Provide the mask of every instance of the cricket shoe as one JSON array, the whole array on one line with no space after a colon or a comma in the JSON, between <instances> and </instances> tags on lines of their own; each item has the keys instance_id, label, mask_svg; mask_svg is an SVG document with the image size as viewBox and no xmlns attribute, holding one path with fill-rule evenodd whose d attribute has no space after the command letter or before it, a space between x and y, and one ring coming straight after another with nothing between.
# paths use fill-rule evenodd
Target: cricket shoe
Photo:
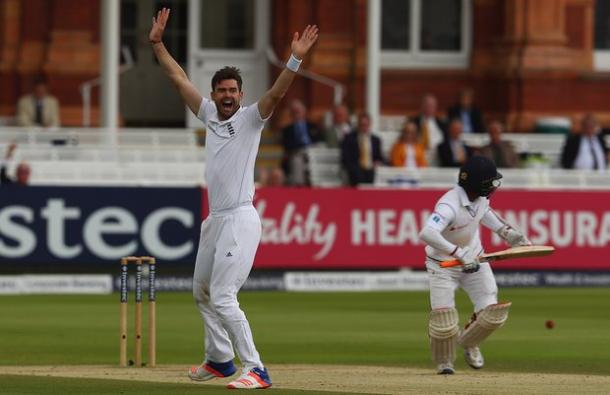
<instances>
[{"instance_id":1,"label":"cricket shoe","mask_svg":"<svg viewBox=\"0 0 610 395\"><path fill-rule=\"evenodd\" d=\"M474 369L481 369L484 365L484 359L481 352L479 347L478 346L474 347L464 347L464 354L465 360L469 366L470 366Z\"/></svg>"},{"instance_id":2,"label":"cricket shoe","mask_svg":"<svg viewBox=\"0 0 610 395\"><path fill-rule=\"evenodd\" d=\"M244 370L241 376L227 385L227 389L263 389L271 387L272 383L266 368L260 368L256 367L248 370Z\"/></svg>"},{"instance_id":3,"label":"cricket shoe","mask_svg":"<svg viewBox=\"0 0 610 395\"><path fill-rule=\"evenodd\" d=\"M205 363L199 366L194 366L190 368L189 372L189 376L191 380L198 381L206 381L215 378L224 377L228 377L234 374L237 370L232 360L224 363L218 363L210 361L206 361Z\"/></svg>"},{"instance_id":4,"label":"cricket shoe","mask_svg":"<svg viewBox=\"0 0 610 395\"><path fill-rule=\"evenodd\" d=\"M437 374L442 375L452 375L456 372L455 371L453 364L449 362L450 363L442 363L437 366Z\"/></svg>"}]
</instances>

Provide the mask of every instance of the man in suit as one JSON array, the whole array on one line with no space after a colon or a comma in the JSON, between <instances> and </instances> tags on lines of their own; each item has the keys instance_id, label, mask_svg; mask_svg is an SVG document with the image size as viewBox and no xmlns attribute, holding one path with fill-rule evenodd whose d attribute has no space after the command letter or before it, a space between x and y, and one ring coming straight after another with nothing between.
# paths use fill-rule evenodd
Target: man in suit
<instances>
[{"instance_id":1,"label":"man in suit","mask_svg":"<svg viewBox=\"0 0 610 395\"><path fill-rule=\"evenodd\" d=\"M434 150L439 144L445 140L447 126L445 120L441 118L437 115L438 105L436 97L430 94L428 94L423 97L421 112L420 114L412 118L418 128L418 140L426 150L432 150L431 162L436 162L437 160Z\"/></svg>"},{"instance_id":2,"label":"man in suit","mask_svg":"<svg viewBox=\"0 0 610 395\"><path fill-rule=\"evenodd\" d=\"M561 164L563 168L568 169L599 170L603 170L607 168L609 151L601 132L601 130L595 118L592 114L586 114L582 121L581 134L572 133L567 136L561 155Z\"/></svg>"},{"instance_id":3,"label":"man in suit","mask_svg":"<svg viewBox=\"0 0 610 395\"><path fill-rule=\"evenodd\" d=\"M485 133L481 111L474 106L474 92L470 89L465 89L460 94L458 102L448 110L448 117L452 119L456 118L462 120L463 129L463 133Z\"/></svg>"},{"instance_id":4,"label":"man in suit","mask_svg":"<svg viewBox=\"0 0 610 395\"><path fill-rule=\"evenodd\" d=\"M298 186L303 186L308 184L306 172L306 164L307 162L306 149L311 145L322 140L315 124L307 121L306 116L306 106L299 100L293 100L290 105L290 109L293 122L282 130L282 143L284 150L283 169L287 177L289 185Z\"/></svg>"},{"instance_id":5,"label":"man in suit","mask_svg":"<svg viewBox=\"0 0 610 395\"><path fill-rule=\"evenodd\" d=\"M498 168L514 168L518 166L519 160L518 156L511 142L502 140L502 136L504 129L503 124L496 120L493 120L489 125L488 132L490 139L489 144L481 148L480 155L484 156L492 160Z\"/></svg>"},{"instance_id":6,"label":"man in suit","mask_svg":"<svg viewBox=\"0 0 610 395\"><path fill-rule=\"evenodd\" d=\"M19 126L60 127L59 102L55 97L49 94L46 82L42 79L37 79L35 82L33 93L22 97L18 102L17 107L17 122Z\"/></svg>"},{"instance_id":7,"label":"man in suit","mask_svg":"<svg viewBox=\"0 0 610 395\"><path fill-rule=\"evenodd\" d=\"M373 183L375 175L375 167L383 163L381 145L381 141L379 137L372 135L371 131L370 118L368 114L364 113L359 116L357 129L345 136L341 145L341 161L348 175L350 185L353 186L364 183Z\"/></svg>"},{"instance_id":8,"label":"man in suit","mask_svg":"<svg viewBox=\"0 0 610 395\"><path fill-rule=\"evenodd\" d=\"M460 167L464 165L466 161L472 154L472 149L464 144L465 143L461 140L462 132L462 122L458 119L452 119L449 125L448 135L445 141L438 145L437 149L437 153L441 167Z\"/></svg>"},{"instance_id":9,"label":"man in suit","mask_svg":"<svg viewBox=\"0 0 610 395\"><path fill-rule=\"evenodd\" d=\"M345 105L341 104L334 107L333 110L333 123L325 132L325 138L327 146L331 148L335 148L339 147L344 137L351 132L351 126L349 122L349 117L350 117L348 109Z\"/></svg>"}]
</instances>

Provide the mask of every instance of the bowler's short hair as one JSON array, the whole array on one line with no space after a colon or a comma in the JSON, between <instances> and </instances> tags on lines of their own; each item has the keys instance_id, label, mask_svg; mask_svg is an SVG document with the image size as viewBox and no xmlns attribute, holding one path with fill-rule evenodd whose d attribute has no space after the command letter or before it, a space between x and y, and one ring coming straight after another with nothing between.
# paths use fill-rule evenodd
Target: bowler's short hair
<instances>
[{"instance_id":1,"label":"bowler's short hair","mask_svg":"<svg viewBox=\"0 0 610 395\"><path fill-rule=\"evenodd\" d=\"M226 66L215 73L212 79L211 83L212 87L212 91L214 91L217 84L224 80L230 80L232 79L237 81L239 91L242 92L242 80L240 72L238 68L231 66Z\"/></svg>"}]
</instances>

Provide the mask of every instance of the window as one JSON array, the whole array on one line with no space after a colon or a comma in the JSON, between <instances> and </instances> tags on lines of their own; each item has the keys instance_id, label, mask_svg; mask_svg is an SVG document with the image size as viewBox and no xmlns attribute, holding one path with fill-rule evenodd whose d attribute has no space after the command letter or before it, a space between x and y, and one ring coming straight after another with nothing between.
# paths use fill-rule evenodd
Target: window
<instances>
[{"instance_id":1,"label":"window","mask_svg":"<svg viewBox=\"0 0 610 395\"><path fill-rule=\"evenodd\" d=\"M250 0L201 0L200 6L201 12L200 47L204 49L254 49L254 1Z\"/></svg>"},{"instance_id":2,"label":"window","mask_svg":"<svg viewBox=\"0 0 610 395\"><path fill-rule=\"evenodd\" d=\"M138 11L136 2L132 0L124 0L121 4L120 26L121 30L121 47L127 47L134 61L137 61L138 57L137 50L138 35L137 22L138 17L137 13Z\"/></svg>"},{"instance_id":3,"label":"window","mask_svg":"<svg viewBox=\"0 0 610 395\"><path fill-rule=\"evenodd\" d=\"M148 36L151 25L151 17L163 7L171 8L171 14L163 36L163 41L168 50L180 64L185 64L187 56L187 0L158 0L154 2L131 0L121 0L121 47L127 47L136 63L148 57L156 62L148 41Z\"/></svg>"},{"instance_id":4,"label":"window","mask_svg":"<svg viewBox=\"0 0 610 395\"><path fill-rule=\"evenodd\" d=\"M187 33L188 7L187 0L157 0L155 3L155 10L159 10L166 7L171 9L171 15L166 26L163 36L163 42L167 49L174 57L177 62L181 64L186 64L187 56Z\"/></svg>"},{"instance_id":5,"label":"window","mask_svg":"<svg viewBox=\"0 0 610 395\"><path fill-rule=\"evenodd\" d=\"M471 0L382 0L382 7L381 38L382 67L387 68L466 68L469 64L471 41Z\"/></svg>"},{"instance_id":6,"label":"window","mask_svg":"<svg viewBox=\"0 0 610 395\"><path fill-rule=\"evenodd\" d=\"M595 2L594 42L595 47L594 56L594 66L596 70L610 71L610 3L606 1L598 1Z\"/></svg>"}]
</instances>

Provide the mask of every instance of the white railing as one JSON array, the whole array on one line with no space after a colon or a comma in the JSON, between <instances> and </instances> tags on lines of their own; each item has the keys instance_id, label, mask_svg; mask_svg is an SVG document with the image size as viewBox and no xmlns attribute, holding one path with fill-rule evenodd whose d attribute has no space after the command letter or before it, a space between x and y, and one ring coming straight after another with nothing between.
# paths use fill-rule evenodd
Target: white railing
<instances>
[{"instance_id":1,"label":"white railing","mask_svg":"<svg viewBox=\"0 0 610 395\"><path fill-rule=\"evenodd\" d=\"M151 162L147 163L129 162L90 162L74 161L63 160L59 161L29 161L32 169L30 181L30 185L69 185L102 186L113 185L136 186L204 186L205 163L201 162L181 163L163 163Z\"/></svg>"},{"instance_id":2,"label":"white railing","mask_svg":"<svg viewBox=\"0 0 610 395\"><path fill-rule=\"evenodd\" d=\"M108 141L108 131L104 128L52 128L2 127L0 131L0 144L18 143L20 147L27 145L33 146L38 145L48 146L53 145L104 146L158 146L162 147L173 146L197 146L197 135L194 129L159 129L137 128L117 128L117 141Z\"/></svg>"},{"instance_id":3,"label":"white railing","mask_svg":"<svg viewBox=\"0 0 610 395\"><path fill-rule=\"evenodd\" d=\"M80 90L83 103L83 111L82 109L83 118L82 125L88 128L91 124L91 92L94 87L100 84L102 77L98 77L80 84ZM131 52L127 46L123 46L121 49L125 62L119 68L118 73L120 75L133 67L134 63L133 57Z\"/></svg>"},{"instance_id":4,"label":"white railing","mask_svg":"<svg viewBox=\"0 0 610 395\"><path fill-rule=\"evenodd\" d=\"M499 169L503 176L502 181L502 188L525 189L563 189L610 190L610 172L556 169ZM457 183L458 168L425 168L414 170L392 167L378 167L376 171L375 187L407 188L419 187L440 188L448 188Z\"/></svg>"}]
</instances>

